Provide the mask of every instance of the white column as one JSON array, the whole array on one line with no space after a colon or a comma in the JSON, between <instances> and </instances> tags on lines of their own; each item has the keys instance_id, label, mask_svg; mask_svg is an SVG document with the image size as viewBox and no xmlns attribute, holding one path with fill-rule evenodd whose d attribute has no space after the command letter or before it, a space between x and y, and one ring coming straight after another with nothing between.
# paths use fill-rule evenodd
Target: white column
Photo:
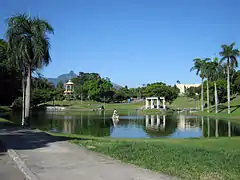
<instances>
[{"instance_id":1,"label":"white column","mask_svg":"<svg viewBox=\"0 0 240 180\"><path fill-rule=\"evenodd\" d=\"M163 100L163 109L165 110L166 109L165 102L165 97Z\"/></svg>"},{"instance_id":2,"label":"white column","mask_svg":"<svg viewBox=\"0 0 240 180\"><path fill-rule=\"evenodd\" d=\"M145 106L145 109L148 109L148 100L147 98L145 104L146 102Z\"/></svg>"},{"instance_id":3,"label":"white column","mask_svg":"<svg viewBox=\"0 0 240 180\"><path fill-rule=\"evenodd\" d=\"M155 100L151 99L151 109L154 109L154 101Z\"/></svg>"},{"instance_id":4,"label":"white column","mask_svg":"<svg viewBox=\"0 0 240 180\"><path fill-rule=\"evenodd\" d=\"M151 127L154 127L154 115L151 115Z\"/></svg>"},{"instance_id":5,"label":"white column","mask_svg":"<svg viewBox=\"0 0 240 180\"><path fill-rule=\"evenodd\" d=\"M146 127L150 126L149 125L149 115L146 115L145 124Z\"/></svg>"},{"instance_id":6,"label":"white column","mask_svg":"<svg viewBox=\"0 0 240 180\"><path fill-rule=\"evenodd\" d=\"M157 127L161 126L160 125L160 115L157 115Z\"/></svg>"},{"instance_id":7,"label":"white column","mask_svg":"<svg viewBox=\"0 0 240 180\"><path fill-rule=\"evenodd\" d=\"M166 124L166 115L163 115L163 128L165 128Z\"/></svg>"},{"instance_id":8,"label":"white column","mask_svg":"<svg viewBox=\"0 0 240 180\"><path fill-rule=\"evenodd\" d=\"M157 109L161 108L160 107L160 101L161 100L157 99Z\"/></svg>"}]
</instances>

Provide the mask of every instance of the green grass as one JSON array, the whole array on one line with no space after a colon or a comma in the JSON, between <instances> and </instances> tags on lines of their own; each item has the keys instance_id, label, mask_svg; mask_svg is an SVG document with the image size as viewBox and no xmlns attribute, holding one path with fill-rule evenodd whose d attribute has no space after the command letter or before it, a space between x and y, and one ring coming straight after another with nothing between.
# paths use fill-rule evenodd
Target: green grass
<instances>
[{"instance_id":1,"label":"green grass","mask_svg":"<svg viewBox=\"0 0 240 180\"><path fill-rule=\"evenodd\" d=\"M13 123L12 122L6 119L0 117L0 123L7 123L5 122L9 123Z\"/></svg>"},{"instance_id":2,"label":"green grass","mask_svg":"<svg viewBox=\"0 0 240 180\"><path fill-rule=\"evenodd\" d=\"M79 145L91 150L105 154L127 163L131 163L145 168L186 179L206 179L212 180L219 179L240 179L240 138L221 138L217 139L172 139L150 140L124 140L118 139L114 141L96 139L90 140L71 140L71 142Z\"/></svg>"},{"instance_id":3,"label":"green grass","mask_svg":"<svg viewBox=\"0 0 240 180\"><path fill-rule=\"evenodd\" d=\"M0 112L6 112L11 111L11 108L7 106L0 106Z\"/></svg>"},{"instance_id":4,"label":"green grass","mask_svg":"<svg viewBox=\"0 0 240 180\"><path fill-rule=\"evenodd\" d=\"M57 133L49 133L56 136L66 136L72 139L70 142L93 151L99 152L124 162L134 164L138 166L169 175L179 177L185 179L217 180L228 179L240 179L240 137L234 137L230 138L226 137L221 138L179 139L131 139L103 137L94 137L81 135Z\"/></svg>"},{"instance_id":5,"label":"green grass","mask_svg":"<svg viewBox=\"0 0 240 180\"><path fill-rule=\"evenodd\" d=\"M126 103L102 103L94 101L83 101L81 104L81 101L55 101L55 105L66 106L66 109L69 110L91 110L99 108L97 107L105 106L105 109L108 110L112 110L116 108L116 109L121 110L134 109L134 110L143 106L144 104L144 102L140 102ZM49 103L45 103L45 105L53 105L53 102L47 102Z\"/></svg>"},{"instance_id":6,"label":"green grass","mask_svg":"<svg viewBox=\"0 0 240 180\"><path fill-rule=\"evenodd\" d=\"M0 128L11 127L16 125L11 121L7 120L8 119L2 118L0 116Z\"/></svg>"},{"instance_id":7,"label":"green grass","mask_svg":"<svg viewBox=\"0 0 240 180\"><path fill-rule=\"evenodd\" d=\"M199 108L200 106L200 102L197 100L190 98L182 96L179 97L173 101L172 105L171 103L172 108Z\"/></svg>"},{"instance_id":8,"label":"green grass","mask_svg":"<svg viewBox=\"0 0 240 180\"><path fill-rule=\"evenodd\" d=\"M240 96L238 96L232 100L231 103L231 114L228 114L227 111L227 103L221 104L219 106L219 113L216 114L215 111L215 106L212 106L210 109L210 113L207 113L206 111L206 107L204 112L198 112L193 114L199 115L215 117L225 119L229 119L234 120L239 122L240 120Z\"/></svg>"}]
</instances>

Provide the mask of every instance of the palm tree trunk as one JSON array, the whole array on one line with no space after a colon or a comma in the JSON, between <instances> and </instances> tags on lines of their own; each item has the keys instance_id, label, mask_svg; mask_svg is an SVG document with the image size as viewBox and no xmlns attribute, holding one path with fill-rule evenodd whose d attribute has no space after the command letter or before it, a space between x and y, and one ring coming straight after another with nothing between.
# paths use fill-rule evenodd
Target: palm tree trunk
<instances>
[{"instance_id":1,"label":"palm tree trunk","mask_svg":"<svg viewBox=\"0 0 240 180\"><path fill-rule=\"evenodd\" d=\"M204 109L204 99L203 95L204 97L204 92L203 87L204 89L204 83L203 85L204 81L203 83L204 79L205 78L202 78L202 82L201 91L201 109L203 113Z\"/></svg>"},{"instance_id":2,"label":"palm tree trunk","mask_svg":"<svg viewBox=\"0 0 240 180\"><path fill-rule=\"evenodd\" d=\"M227 71L227 89L228 103L228 114L232 113L230 111L230 74L229 70L230 72L229 68L229 64L228 62Z\"/></svg>"},{"instance_id":3,"label":"palm tree trunk","mask_svg":"<svg viewBox=\"0 0 240 180\"><path fill-rule=\"evenodd\" d=\"M24 126L25 124L25 68L23 68L22 77L22 121L21 125Z\"/></svg>"},{"instance_id":4,"label":"palm tree trunk","mask_svg":"<svg viewBox=\"0 0 240 180\"><path fill-rule=\"evenodd\" d=\"M209 114L209 107L210 109L209 105L210 107L209 98L209 86L208 77L206 81L207 81L207 111Z\"/></svg>"},{"instance_id":5,"label":"palm tree trunk","mask_svg":"<svg viewBox=\"0 0 240 180\"><path fill-rule=\"evenodd\" d=\"M30 95L31 91L30 93L31 89L31 66L29 63L28 67L28 71L27 74L28 72L27 80L26 91L25 106L25 118L27 119L25 119L28 125L29 125L30 108Z\"/></svg>"},{"instance_id":6,"label":"palm tree trunk","mask_svg":"<svg viewBox=\"0 0 240 180\"><path fill-rule=\"evenodd\" d=\"M215 96L215 112L218 113L218 98L217 87L216 82L214 82Z\"/></svg>"}]
</instances>

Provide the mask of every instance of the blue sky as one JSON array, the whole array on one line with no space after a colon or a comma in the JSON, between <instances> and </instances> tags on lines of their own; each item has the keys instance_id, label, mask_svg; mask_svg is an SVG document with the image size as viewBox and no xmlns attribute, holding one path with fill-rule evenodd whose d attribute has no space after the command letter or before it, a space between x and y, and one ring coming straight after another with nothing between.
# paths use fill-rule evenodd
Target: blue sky
<instances>
[{"instance_id":1,"label":"blue sky","mask_svg":"<svg viewBox=\"0 0 240 180\"><path fill-rule=\"evenodd\" d=\"M48 20L51 25L55 28L55 34L51 38L51 49L52 63L41 71L47 77L55 77L63 73L68 73L71 69L77 73L81 71L86 72L98 72L104 77L110 77L113 82L131 87L135 87L144 84L158 81L162 81L168 84L174 84L178 79L183 83L199 83L199 78L189 71L192 65L192 59L196 57L204 58L213 56L220 51L220 44L228 44L234 41L240 48L240 15L239 13L240 1L236 0L155 0L54 0L43 0L39 1L27 0L1 0L0 21L0 36L4 36L7 24L3 22L6 18L19 12L30 12L32 16L40 16L40 18Z\"/></svg>"}]
</instances>

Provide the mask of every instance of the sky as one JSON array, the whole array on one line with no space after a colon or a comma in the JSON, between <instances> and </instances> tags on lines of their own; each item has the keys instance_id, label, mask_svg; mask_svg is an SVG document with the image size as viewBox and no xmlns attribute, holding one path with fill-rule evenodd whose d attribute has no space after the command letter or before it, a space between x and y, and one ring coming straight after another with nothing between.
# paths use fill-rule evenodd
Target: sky
<instances>
[{"instance_id":1,"label":"sky","mask_svg":"<svg viewBox=\"0 0 240 180\"><path fill-rule=\"evenodd\" d=\"M76 73L81 72L97 72L103 77L108 77L115 83L132 87L143 86L141 85L160 81L173 85L178 80L182 83L188 84L193 83L199 83L201 79L192 72L189 71L192 66L192 60L197 57L203 58L216 56L221 49L221 45L236 42L236 47L240 47L240 16L239 12L240 0L123 0L43 0L39 1L35 0L0 0L0 38L5 36L5 32L7 27L6 20L9 17L17 13L30 13L31 16L37 16L48 21L54 28L54 35L50 35L52 63L41 71L45 77L56 77L72 70Z\"/></svg>"}]
</instances>

